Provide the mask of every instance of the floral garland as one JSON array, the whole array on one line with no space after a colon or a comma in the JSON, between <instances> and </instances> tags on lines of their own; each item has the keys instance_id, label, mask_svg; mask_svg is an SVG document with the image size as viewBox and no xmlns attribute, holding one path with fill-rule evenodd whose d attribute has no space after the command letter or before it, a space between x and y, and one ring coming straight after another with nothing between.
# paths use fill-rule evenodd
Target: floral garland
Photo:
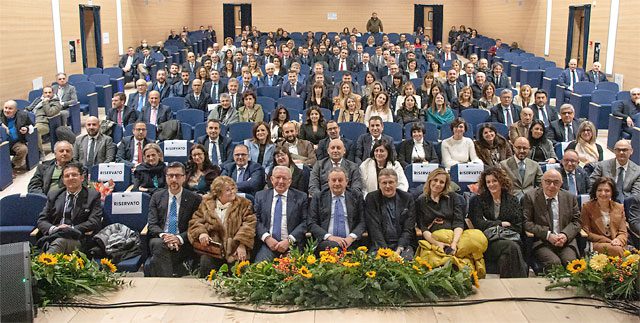
<instances>
[{"instance_id":1,"label":"floral garland","mask_svg":"<svg viewBox=\"0 0 640 323\"><path fill-rule=\"evenodd\" d=\"M239 262L230 269L224 264L217 273L214 269L206 278L216 291L237 301L255 304L297 305L303 307L334 306L391 306L411 302L435 302L442 298L463 298L473 293L473 286L479 288L477 274L466 268L456 271L450 263L435 269L425 260L418 257L411 261L405 261L391 249L381 248L374 254L368 253L367 247L360 247L354 251L333 249L320 252L318 260L309 247L302 253L294 250L287 256L280 257L270 262L251 264L247 261Z\"/></svg>"}]
</instances>

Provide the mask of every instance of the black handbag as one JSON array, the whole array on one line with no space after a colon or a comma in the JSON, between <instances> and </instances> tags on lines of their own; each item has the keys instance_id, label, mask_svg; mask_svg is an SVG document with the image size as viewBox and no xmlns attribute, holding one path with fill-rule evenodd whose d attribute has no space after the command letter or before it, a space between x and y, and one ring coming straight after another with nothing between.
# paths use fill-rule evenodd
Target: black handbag
<instances>
[{"instance_id":1,"label":"black handbag","mask_svg":"<svg viewBox=\"0 0 640 323\"><path fill-rule=\"evenodd\" d=\"M520 242L521 238L519 233L507 227L507 228L497 225L499 226L493 226L488 228L483 232L485 235L489 242L500 240L507 240Z\"/></svg>"}]
</instances>

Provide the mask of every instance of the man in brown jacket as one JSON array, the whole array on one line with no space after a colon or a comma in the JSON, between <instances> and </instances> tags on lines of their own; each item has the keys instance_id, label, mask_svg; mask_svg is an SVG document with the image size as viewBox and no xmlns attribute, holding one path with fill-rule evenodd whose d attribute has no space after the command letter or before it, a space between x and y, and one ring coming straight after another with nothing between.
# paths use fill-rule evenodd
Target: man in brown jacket
<instances>
[{"instance_id":1,"label":"man in brown jacket","mask_svg":"<svg viewBox=\"0 0 640 323\"><path fill-rule=\"evenodd\" d=\"M377 16L377 12L373 12L371 17L368 21L366 26L366 30L371 33L376 33L383 32L383 25L381 21Z\"/></svg>"},{"instance_id":2,"label":"man in brown jacket","mask_svg":"<svg viewBox=\"0 0 640 323\"><path fill-rule=\"evenodd\" d=\"M34 112L36 118L35 123L35 128L38 129L38 133L39 137L38 144L41 155L44 156L42 141L42 136L43 136L49 133L49 118L59 114L62 108L59 98L54 93L51 86L47 86L43 88L43 93L41 97L34 100L26 109L26 110Z\"/></svg>"}]
</instances>

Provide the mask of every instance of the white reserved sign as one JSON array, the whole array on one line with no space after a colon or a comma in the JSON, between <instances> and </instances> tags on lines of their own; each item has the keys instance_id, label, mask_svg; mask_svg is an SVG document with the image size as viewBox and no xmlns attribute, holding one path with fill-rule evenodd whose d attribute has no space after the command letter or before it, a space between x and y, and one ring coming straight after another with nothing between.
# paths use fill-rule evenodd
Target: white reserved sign
<instances>
[{"instance_id":1,"label":"white reserved sign","mask_svg":"<svg viewBox=\"0 0 640 323\"><path fill-rule=\"evenodd\" d=\"M124 181L124 177L125 167L124 163L101 163L98 167L98 174L97 180L103 182L111 180L115 182L120 182Z\"/></svg>"},{"instance_id":2,"label":"white reserved sign","mask_svg":"<svg viewBox=\"0 0 640 323\"><path fill-rule=\"evenodd\" d=\"M181 157L187 156L188 155L187 148L187 140L166 140L168 141L164 141L164 156Z\"/></svg>"},{"instance_id":3,"label":"white reserved sign","mask_svg":"<svg viewBox=\"0 0 640 323\"><path fill-rule=\"evenodd\" d=\"M136 214L142 212L142 192L125 192L121 193L120 192L116 193L112 193L112 214Z\"/></svg>"},{"instance_id":4,"label":"white reserved sign","mask_svg":"<svg viewBox=\"0 0 640 323\"><path fill-rule=\"evenodd\" d=\"M480 163L467 163L463 164L458 164L458 182L470 182L474 183L477 182L481 174L484 170L484 164Z\"/></svg>"},{"instance_id":5,"label":"white reserved sign","mask_svg":"<svg viewBox=\"0 0 640 323\"><path fill-rule=\"evenodd\" d=\"M426 183L428 176L431 172L439 167L439 165L435 163L412 163L412 181L418 183Z\"/></svg>"}]
</instances>

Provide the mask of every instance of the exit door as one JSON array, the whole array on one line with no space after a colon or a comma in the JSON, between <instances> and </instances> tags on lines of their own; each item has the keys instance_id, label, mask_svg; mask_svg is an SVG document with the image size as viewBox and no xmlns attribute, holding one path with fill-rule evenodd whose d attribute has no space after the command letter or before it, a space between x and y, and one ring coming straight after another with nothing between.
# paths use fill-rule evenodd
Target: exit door
<instances>
[{"instance_id":1,"label":"exit door","mask_svg":"<svg viewBox=\"0 0 640 323\"><path fill-rule=\"evenodd\" d=\"M591 5L582 5L578 6L569 6L569 13L567 37L567 44L565 62L565 66L567 66L570 59L575 58L577 59L579 67L586 68L588 48Z\"/></svg>"}]
</instances>

